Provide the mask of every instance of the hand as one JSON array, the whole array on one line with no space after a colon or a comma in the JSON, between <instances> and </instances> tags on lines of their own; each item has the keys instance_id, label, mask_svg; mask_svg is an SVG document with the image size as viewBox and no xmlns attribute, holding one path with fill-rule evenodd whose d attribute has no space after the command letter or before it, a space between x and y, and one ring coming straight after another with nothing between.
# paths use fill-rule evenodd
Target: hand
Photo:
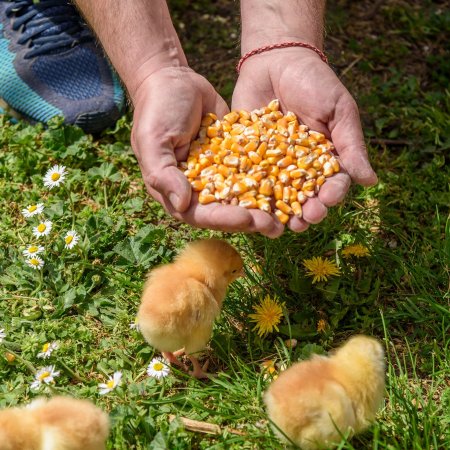
<instances>
[{"instance_id":1,"label":"hand","mask_svg":"<svg viewBox=\"0 0 450 450\"><path fill-rule=\"evenodd\" d=\"M295 113L301 122L307 125L313 130L324 133L334 144L341 163L341 172L328 179L321 188L318 196L307 200L303 207L303 219L291 218L288 224L293 231L305 231L310 224L319 223L327 214L327 208L335 205L343 200L350 186L350 178L358 184L367 186L377 183L377 177L369 163L356 103L329 66L324 63L312 50L300 48L287 48L272 51L250 57L242 66L233 96L232 108L251 110L266 105L275 98L279 99L283 112L291 111Z\"/></svg>"},{"instance_id":2,"label":"hand","mask_svg":"<svg viewBox=\"0 0 450 450\"><path fill-rule=\"evenodd\" d=\"M225 102L206 79L186 67L167 67L153 73L138 87L133 96L134 104L134 122L131 138L132 146L138 160L146 187L154 199L161 203L170 214L177 219L198 227L228 231L259 232L271 237L281 235L284 227L277 219L259 210L248 210L242 207L218 204L200 205L197 197L183 173L177 167L177 161L186 161L190 143L197 135L202 117L209 112L213 112L220 118L229 111Z\"/></svg>"}]
</instances>

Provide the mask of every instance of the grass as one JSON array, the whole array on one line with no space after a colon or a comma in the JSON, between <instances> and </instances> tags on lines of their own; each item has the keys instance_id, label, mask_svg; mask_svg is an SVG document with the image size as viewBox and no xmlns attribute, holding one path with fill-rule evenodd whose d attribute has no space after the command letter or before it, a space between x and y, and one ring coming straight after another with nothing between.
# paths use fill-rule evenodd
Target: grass
<instances>
[{"instance_id":1,"label":"grass","mask_svg":"<svg viewBox=\"0 0 450 450\"><path fill-rule=\"evenodd\" d=\"M450 341L449 280L450 244L448 151L450 147L450 68L444 46L448 40L450 15L441 1L407 2L392 0L371 11L370 2L329 2L327 51L338 74L358 100L372 160L381 182L370 189L353 187L345 203L331 210L326 220L299 236L288 232L275 242L256 235L231 235L194 229L173 220L147 196L129 143L130 117L126 116L96 139L55 119L47 128L22 122L14 125L0 115L0 326L7 334L0 346L0 408L28 402L39 394L29 389L36 369L52 363L61 373L53 387L40 390L41 394L61 393L92 399L111 414L112 425L108 449L276 449L284 447L272 434L260 397L270 381L264 377L260 362L271 359L280 367L308 357L312 353L325 353L354 333L368 333L384 340L388 364L386 401L376 423L366 433L340 445L341 449L444 449L450 447ZM231 287L208 352L216 378L204 384L175 370L161 382L146 376L145 368L155 353L129 325L135 318L144 276L150 268L170 260L188 240L215 235L230 240L244 255L249 276ZM233 65L238 52L229 32L239 34L234 2L194 2L186 12L187 1L170 1L175 21L193 67L208 77L229 101L234 81ZM31 226L36 219L24 219L20 210L37 200L45 204L44 214L55 225L46 242L45 265L41 273L26 266L21 251L32 241ZM278 331L260 339L248 315L266 294L285 302L285 314ZM339 263L341 275L313 285L301 262L313 256L327 257ZM64 163L70 170L64 187L48 191L42 187L42 176L53 163ZM185 431L179 419L169 423L170 414L221 425L222 433L215 436ZM123 384L105 397L98 394L98 385L118 370L123 371ZM342 250L351 243L362 243L370 249L369 257L343 259ZM72 227L79 232L82 241L72 250L64 249L62 235ZM44 343L58 341L59 347L46 362L36 357ZM298 347L289 350L283 342L290 337L298 340ZM212 28L202 26L212 18L220 25ZM325 320L325 330L317 331L318 320Z\"/></svg>"}]
</instances>

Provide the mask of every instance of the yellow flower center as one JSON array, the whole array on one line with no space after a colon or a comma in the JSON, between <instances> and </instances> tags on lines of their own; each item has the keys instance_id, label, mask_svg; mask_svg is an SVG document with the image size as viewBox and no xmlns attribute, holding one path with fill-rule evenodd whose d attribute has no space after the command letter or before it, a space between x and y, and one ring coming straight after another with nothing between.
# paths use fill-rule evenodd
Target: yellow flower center
<instances>
[{"instance_id":1,"label":"yellow flower center","mask_svg":"<svg viewBox=\"0 0 450 450\"><path fill-rule=\"evenodd\" d=\"M163 370L164 366L164 364L160 362L156 362L153 366L153 369L158 372Z\"/></svg>"},{"instance_id":2,"label":"yellow flower center","mask_svg":"<svg viewBox=\"0 0 450 450\"><path fill-rule=\"evenodd\" d=\"M36 253L38 251L38 247L36 246L30 246L28 249L28 253Z\"/></svg>"},{"instance_id":3,"label":"yellow flower center","mask_svg":"<svg viewBox=\"0 0 450 450\"><path fill-rule=\"evenodd\" d=\"M44 344L42 350L43 352L47 352L49 348L50 344L49 343L45 343L47 344Z\"/></svg>"},{"instance_id":4,"label":"yellow flower center","mask_svg":"<svg viewBox=\"0 0 450 450\"><path fill-rule=\"evenodd\" d=\"M41 233L43 233L46 229L47 228L45 224L43 223L42 223L38 225L37 230Z\"/></svg>"},{"instance_id":5,"label":"yellow flower center","mask_svg":"<svg viewBox=\"0 0 450 450\"><path fill-rule=\"evenodd\" d=\"M42 381L49 376L50 376L50 372L46 371L44 372L40 375L39 376L39 380Z\"/></svg>"},{"instance_id":6,"label":"yellow flower center","mask_svg":"<svg viewBox=\"0 0 450 450\"><path fill-rule=\"evenodd\" d=\"M71 235L69 235L65 237L65 240L66 244L70 244L73 240L73 236Z\"/></svg>"},{"instance_id":7,"label":"yellow flower center","mask_svg":"<svg viewBox=\"0 0 450 450\"><path fill-rule=\"evenodd\" d=\"M114 387L114 380L112 379L110 380L106 383L106 384L109 389L113 389Z\"/></svg>"},{"instance_id":8,"label":"yellow flower center","mask_svg":"<svg viewBox=\"0 0 450 450\"><path fill-rule=\"evenodd\" d=\"M31 213L33 212L37 209L37 205L32 205L28 207L28 211Z\"/></svg>"},{"instance_id":9,"label":"yellow flower center","mask_svg":"<svg viewBox=\"0 0 450 450\"><path fill-rule=\"evenodd\" d=\"M35 258L31 258L29 261L30 263L31 264L35 266L39 266L39 260Z\"/></svg>"},{"instance_id":10,"label":"yellow flower center","mask_svg":"<svg viewBox=\"0 0 450 450\"><path fill-rule=\"evenodd\" d=\"M51 177L52 181L56 181L60 179L60 174L56 172L52 174Z\"/></svg>"}]
</instances>

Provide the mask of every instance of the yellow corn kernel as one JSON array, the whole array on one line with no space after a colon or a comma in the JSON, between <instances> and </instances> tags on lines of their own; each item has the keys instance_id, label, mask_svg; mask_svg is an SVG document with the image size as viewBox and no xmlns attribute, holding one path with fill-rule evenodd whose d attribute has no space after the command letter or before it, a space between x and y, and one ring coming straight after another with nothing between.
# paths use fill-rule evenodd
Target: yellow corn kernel
<instances>
[{"instance_id":1,"label":"yellow corn kernel","mask_svg":"<svg viewBox=\"0 0 450 450\"><path fill-rule=\"evenodd\" d=\"M239 113L236 111L231 111L230 113L226 114L223 118L231 125L235 123L239 118Z\"/></svg>"},{"instance_id":2,"label":"yellow corn kernel","mask_svg":"<svg viewBox=\"0 0 450 450\"><path fill-rule=\"evenodd\" d=\"M311 167L314 160L315 159L310 156L312 155L309 155L302 157L297 160L297 164L298 168L307 170L308 169Z\"/></svg>"},{"instance_id":3,"label":"yellow corn kernel","mask_svg":"<svg viewBox=\"0 0 450 450\"><path fill-rule=\"evenodd\" d=\"M216 201L216 199L214 195L208 190L207 189L203 189L199 194L199 203L205 205Z\"/></svg>"},{"instance_id":4,"label":"yellow corn kernel","mask_svg":"<svg viewBox=\"0 0 450 450\"><path fill-rule=\"evenodd\" d=\"M238 195L240 195L246 193L249 189L243 181L239 181L233 184L232 190L233 194Z\"/></svg>"},{"instance_id":5,"label":"yellow corn kernel","mask_svg":"<svg viewBox=\"0 0 450 450\"><path fill-rule=\"evenodd\" d=\"M261 210L268 213L271 213L271 207L270 203L267 199L263 198L257 200L257 207Z\"/></svg>"},{"instance_id":6,"label":"yellow corn kernel","mask_svg":"<svg viewBox=\"0 0 450 450\"><path fill-rule=\"evenodd\" d=\"M306 202L307 198L303 191L299 191L297 197L297 199L300 204L304 204Z\"/></svg>"},{"instance_id":7,"label":"yellow corn kernel","mask_svg":"<svg viewBox=\"0 0 450 450\"><path fill-rule=\"evenodd\" d=\"M334 173L333 167L330 161L328 161L324 163L323 168L323 174L325 177L329 177L333 175Z\"/></svg>"},{"instance_id":8,"label":"yellow corn kernel","mask_svg":"<svg viewBox=\"0 0 450 450\"><path fill-rule=\"evenodd\" d=\"M280 168L276 165L273 165L269 167L268 171L268 175L271 176L278 177L278 176L280 172Z\"/></svg>"},{"instance_id":9,"label":"yellow corn kernel","mask_svg":"<svg viewBox=\"0 0 450 450\"><path fill-rule=\"evenodd\" d=\"M316 185L320 187L321 186L323 185L326 179L324 175L321 175L317 177L316 181Z\"/></svg>"},{"instance_id":10,"label":"yellow corn kernel","mask_svg":"<svg viewBox=\"0 0 450 450\"><path fill-rule=\"evenodd\" d=\"M280 106L279 100L277 99L273 99L267 106L267 108L271 111L278 111Z\"/></svg>"},{"instance_id":11,"label":"yellow corn kernel","mask_svg":"<svg viewBox=\"0 0 450 450\"><path fill-rule=\"evenodd\" d=\"M261 183L259 190L259 193L266 196L270 196L273 194L273 190L274 184L272 180L268 178L262 180Z\"/></svg>"},{"instance_id":12,"label":"yellow corn kernel","mask_svg":"<svg viewBox=\"0 0 450 450\"><path fill-rule=\"evenodd\" d=\"M234 123L230 132L231 136L240 135L244 132L245 129L245 126L241 124L238 123Z\"/></svg>"},{"instance_id":13,"label":"yellow corn kernel","mask_svg":"<svg viewBox=\"0 0 450 450\"><path fill-rule=\"evenodd\" d=\"M250 114L249 112L244 110L240 110L239 113L240 118L245 120L249 120L250 118Z\"/></svg>"},{"instance_id":14,"label":"yellow corn kernel","mask_svg":"<svg viewBox=\"0 0 450 450\"><path fill-rule=\"evenodd\" d=\"M277 162L277 166L281 168L285 168L292 164L293 162L293 160L291 156L286 156Z\"/></svg>"},{"instance_id":15,"label":"yellow corn kernel","mask_svg":"<svg viewBox=\"0 0 450 450\"><path fill-rule=\"evenodd\" d=\"M312 167L308 169L307 170L306 178L307 180L312 179L317 177L317 171L313 168Z\"/></svg>"},{"instance_id":16,"label":"yellow corn kernel","mask_svg":"<svg viewBox=\"0 0 450 450\"><path fill-rule=\"evenodd\" d=\"M267 175L267 172L265 171L259 171L261 172L256 172L252 175L253 179L257 182L261 182Z\"/></svg>"},{"instance_id":17,"label":"yellow corn kernel","mask_svg":"<svg viewBox=\"0 0 450 450\"><path fill-rule=\"evenodd\" d=\"M288 184L291 180L290 173L286 170L281 170L278 175L278 179L284 184Z\"/></svg>"},{"instance_id":18,"label":"yellow corn kernel","mask_svg":"<svg viewBox=\"0 0 450 450\"><path fill-rule=\"evenodd\" d=\"M234 167L238 167L240 163L239 157L234 155L228 155L223 158L223 163L225 166Z\"/></svg>"},{"instance_id":19,"label":"yellow corn kernel","mask_svg":"<svg viewBox=\"0 0 450 450\"><path fill-rule=\"evenodd\" d=\"M201 126L203 127L207 127L217 120L218 119L216 115L213 113L207 113L203 118L201 122Z\"/></svg>"},{"instance_id":20,"label":"yellow corn kernel","mask_svg":"<svg viewBox=\"0 0 450 450\"><path fill-rule=\"evenodd\" d=\"M274 165L278 163L278 161L282 158L279 156L269 156L271 157L267 157L266 160L270 165Z\"/></svg>"},{"instance_id":21,"label":"yellow corn kernel","mask_svg":"<svg viewBox=\"0 0 450 450\"><path fill-rule=\"evenodd\" d=\"M329 161L331 163L334 173L338 173L340 169L340 166L338 160L333 156L332 156Z\"/></svg>"},{"instance_id":22,"label":"yellow corn kernel","mask_svg":"<svg viewBox=\"0 0 450 450\"><path fill-rule=\"evenodd\" d=\"M233 139L229 136L225 137L222 143L222 148L227 149L231 149L232 144L234 143Z\"/></svg>"},{"instance_id":23,"label":"yellow corn kernel","mask_svg":"<svg viewBox=\"0 0 450 450\"><path fill-rule=\"evenodd\" d=\"M288 203L290 204L296 201L297 200L297 196L298 192L297 189L291 186L290 189L289 201Z\"/></svg>"},{"instance_id":24,"label":"yellow corn kernel","mask_svg":"<svg viewBox=\"0 0 450 450\"><path fill-rule=\"evenodd\" d=\"M284 151L281 149L278 148L274 149L268 149L265 153L265 155L267 158L272 157L277 157L284 156Z\"/></svg>"},{"instance_id":25,"label":"yellow corn kernel","mask_svg":"<svg viewBox=\"0 0 450 450\"><path fill-rule=\"evenodd\" d=\"M291 208L288 204L281 200L277 200L279 201L276 201L275 206L284 213L286 214L290 214L292 213L292 209Z\"/></svg>"},{"instance_id":26,"label":"yellow corn kernel","mask_svg":"<svg viewBox=\"0 0 450 450\"><path fill-rule=\"evenodd\" d=\"M257 208L257 201L255 197L248 195L246 195L239 199L239 206L249 209Z\"/></svg>"},{"instance_id":27,"label":"yellow corn kernel","mask_svg":"<svg viewBox=\"0 0 450 450\"><path fill-rule=\"evenodd\" d=\"M257 150L257 153L262 157L264 157L267 150L268 146L267 142L262 142L259 146Z\"/></svg>"},{"instance_id":28,"label":"yellow corn kernel","mask_svg":"<svg viewBox=\"0 0 450 450\"><path fill-rule=\"evenodd\" d=\"M199 192L203 190L204 186L203 182L199 179L195 179L190 182L193 190L197 192Z\"/></svg>"},{"instance_id":29,"label":"yellow corn kernel","mask_svg":"<svg viewBox=\"0 0 450 450\"><path fill-rule=\"evenodd\" d=\"M313 191L315 187L316 182L313 178L312 180L307 180L303 185L303 192L308 191Z\"/></svg>"},{"instance_id":30,"label":"yellow corn kernel","mask_svg":"<svg viewBox=\"0 0 450 450\"><path fill-rule=\"evenodd\" d=\"M302 216L302 208L301 204L297 201L291 203L291 207L293 214L299 218L303 217Z\"/></svg>"},{"instance_id":31,"label":"yellow corn kernel","mask_svg":"<svg viewBox=\"0 0 450 450\"><path fill-rule=\"evenodd\" d=\"M290 197L290 188L289 186L285 186L283 189L282 194L282 201L286 203L289 203Z\"/></svg>"},{"instance_id":32,"label":"yellow corn kernel","mask_svg":"<svg viewBox=\"0 0 450 450\"><path fill-rule=\"evenodd\" d=\"M310 130L309 133L310 139L311 139L319 143L324 142L326 138L325 137L322 133Z\"/></svg>"},{"instance_id":33,"label":"yellow corn kernel","mask_svg":"<svg viewBox=\"0 0 450 450\"><path fill-rule=\"evenodd\" d=\"M275 200L282 200L283 194L283 188L282 184L275 184L275 185L273 188L273 194L275 198Z\"/></svg>"},{"instance_id":34,"label":"yellow corn kernel","mask_svg":"<svg viewBox=\"0 0 450 450\"><path fill-rule=\"evenodd\" d=\"M281 211L282 210L276 209L275 212L275 214L282 224L286 224L289 220L289 215L286 214Z\"/></svg>"},{"instance_id":35,"label":"yellow corn kernel","mask_svg":"<svg viewBox=\"0 0 450 450\"><path fill-rule=\"evenodd\" d=\"M240 159L240 163L239 168L241 172L248 172L248 170L250 170L253 164L249 157L243 156Z\"/></svg>"},{"instance_id":36,"label":"yellow corn kernel","mask_svg":"<svg viewBox=\"0 0 450 450\"><path fill-rule=\"evenodd\" d=\"M216 126L208 126L207 129L207 133L206 133L209 138L213 138L219 135L220 131Z\"/></svg>"},{"instance_id":37,"label":"yellow corn kernel","mask_svg":"<svg viewBox=\"0 0 450 450\"><path fill-rule=\"evenodd\" d=\"M291 183L291 186L297 190L297 191L301 190L303 186L304 180L303 178L296 178L298 179L293 179Z\"/></svg>"},{"instance_id":38,"label":"yellow corn kernel","mask_svg":"<svg viewBox=\"0 0 450 450\"><path fill-rule=\"evenodd\" d=\"M262 159L260 155L256 152L254 151L250 151L248 154L249 157L253 164L258 164L260 163Z\"/></svg>"},{"instance_id":39,"label":"yellow corn kernel","mask_svg":"<svg viewBox=\"0 0 450 450\"><path fill-rule=\"evenodd\" d=\"M194 178L198 176L199 175L199 171L195 169L189 169L183 172L187 178Z\"/></svg>"},{"instance_id":40,"label":"yellow corn kernel","mask_svg":"<svg viewBox=\"0 0 450 450\"><path fill-rule=\"evenodd\" d=\"M244 146L244 151L247 153L253 152L257 149L258 145L256 141L254 140L252 140Z\"/></svg>"}]
</instances>

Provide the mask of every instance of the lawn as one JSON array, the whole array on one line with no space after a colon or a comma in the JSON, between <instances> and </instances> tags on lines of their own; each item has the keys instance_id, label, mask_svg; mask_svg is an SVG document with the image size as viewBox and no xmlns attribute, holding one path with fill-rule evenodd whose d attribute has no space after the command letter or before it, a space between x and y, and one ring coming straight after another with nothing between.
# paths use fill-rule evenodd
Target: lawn
<instances>
[{"instance_id":1,"label":"lawn","mask_svg":"<svg viewBox=\"0 0 450 450\"><path fill-rule=\"evenodd\" d=\"M353 186L344 203L331 210L326 220L301 234L287 232L275 241L258 235L226 234L196 229L171 219L146 193L130 143L131 114L124 115L113 128L94 138L55 119L48 127L13 122L0 114L0 327L6 335L0 345L0 408L26 403L39 395L62 394L91 399L110 414L112 425L108 449L280 449L284 447L271 432L261 397L271 378L261 363L272 360L277 371L316 352L325 354L352 334L363 333L380 337L387 353L387 386L384 406L375 423L365 434L341 443L341 449L450 449L450 305L449 278L450 256L449 184L450 114L450 13L447 2L390 0L382 2L336 0L328 2L326 50L334 69L359 103L368 149L380 182L370 189ZM221 237L234 244L245 258L247 277L232 284L206 356L216 377L204 383L174 369L160 381L145 374L148 363L156 354L133 325L146 272L159 264L169 262L188 240L211 236ZM228 0L218 2L171 0L172 14L192 67L207 77L229 102L235 80L234 66L238 56L239 22L235 2ZM38 271L27 266L22 253L32 242L36 216L26 219L21 211L34 202L44 204L44 216L54 224L49 235L43 238L45 267ZM249 315L266 295L284 304L279 331L260 338ZM327 257L339 266L340 274L314 284L302 262L313 257ZM43 186L43 175L55 164L65 164L69 175L60 187L50 190ZM50 364L60 373L53 386L30 389L36 371ZM181 417L219 425L219 434L204 434L184 429ZM104 396L97 386L118 371L123 372L122 384ZM345 248L360 243L369 250L368 255L347 257ZM65 248L64 235L74 228L81 238L72 249ZM44 343L59 344L48 359L38 358ZM285 344L289 338L298 340L295 349Z\"/></svg>"}]
</instances>

